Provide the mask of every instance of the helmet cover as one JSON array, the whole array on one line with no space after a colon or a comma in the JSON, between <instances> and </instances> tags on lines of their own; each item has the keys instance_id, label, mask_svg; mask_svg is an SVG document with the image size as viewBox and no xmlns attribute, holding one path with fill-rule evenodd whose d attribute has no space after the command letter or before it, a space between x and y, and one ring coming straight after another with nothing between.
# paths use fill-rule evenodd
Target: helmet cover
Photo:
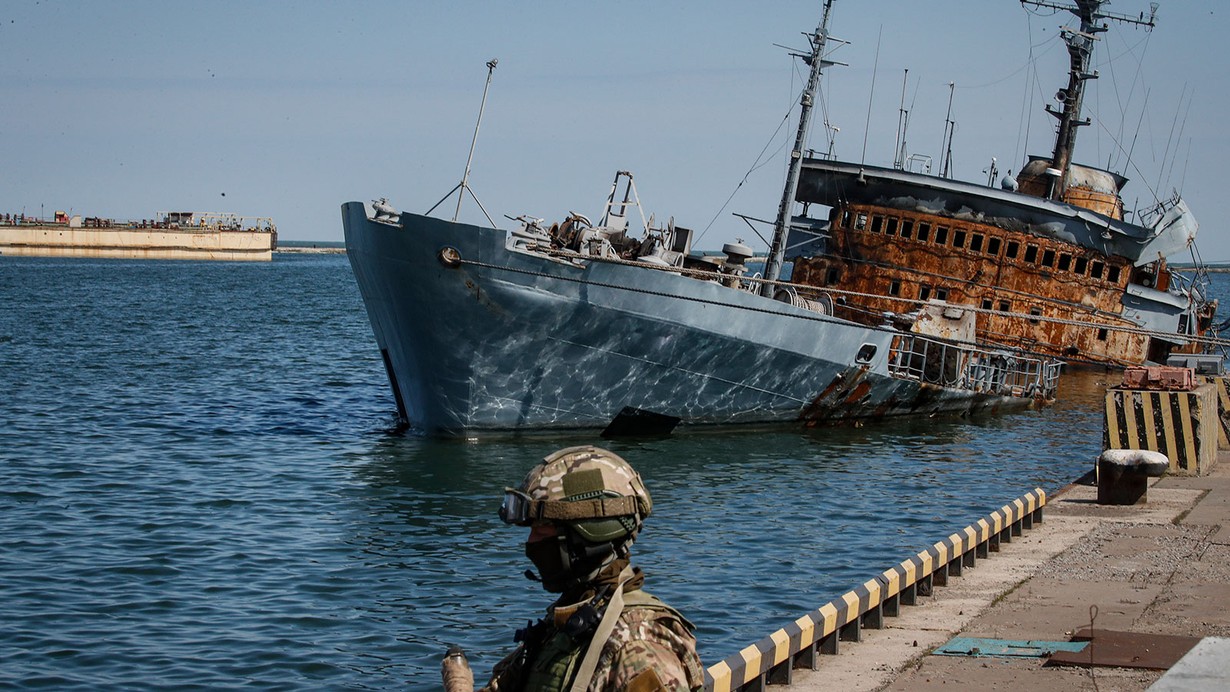
<instances>
[{"instance_id":1,"label":"helmet cover","mask_svg":"<svg viewBox=\"0 0 1230 692\"><path fill-rule=\"evenodd\" d=\"M597 510L593 518L557 521L566 525L588 542L597 543L635 537L644 519L652 512L652 501L638 473L621 457L605 449L587 445L562 449L548 456L530 471L520 485L519 491L533 500L546 504L578 502L606 498L627 498L635 502L616 503L608 512ZM627 510L634 506L635 510L630 514Z\"/></svg>"}]
</instances>

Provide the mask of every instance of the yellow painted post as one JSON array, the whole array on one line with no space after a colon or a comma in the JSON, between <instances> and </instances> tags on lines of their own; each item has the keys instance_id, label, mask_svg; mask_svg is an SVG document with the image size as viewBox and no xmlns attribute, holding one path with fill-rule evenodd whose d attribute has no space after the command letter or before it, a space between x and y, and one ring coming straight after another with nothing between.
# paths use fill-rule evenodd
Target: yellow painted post
<instances>
[{"instance_id":1,"label":"yellow painted post","mask_svg":"<svg viewBox=\"0 0 1230 692\"><path fill-rule=\"evenodd\" d=\"M1192 391L1164 391L1112 388L1107 390L1105 409L1104 449L1128 449L1156 451L1166 455L1170 462L1169 473L1175 475L1205 475L1212 469L1223 432L1219 407L1220 394L1223 384L1202 384Z\"/></svg>"},{"instance_id":2,"label":"yellow painted post","mask_svg":"<svg viewBox=\"0 0 1230 692\"><path fill-rule=\"evenodd\" d=\"M1218 394L1218 437L1220 449L1230 449L1230 377L1224 375L1201 378L1216 386Z\"/></svg>"}]
</instances>

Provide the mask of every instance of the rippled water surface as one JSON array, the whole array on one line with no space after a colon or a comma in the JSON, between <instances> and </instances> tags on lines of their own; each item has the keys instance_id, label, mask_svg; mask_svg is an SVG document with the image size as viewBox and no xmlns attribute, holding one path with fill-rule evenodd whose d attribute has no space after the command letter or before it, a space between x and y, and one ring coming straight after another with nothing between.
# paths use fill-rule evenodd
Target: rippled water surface
<instances>
[{"instance_id":1,"label":"rippled water surface","mask_svg":"<svg viewBox=\"0 0 1230 692\"><path fill-rule=\"evenodd\" d=\"M440 655L450 643L464 644L481 677L511 644L511 631L536 615L550 598L520 574L528 565L521 552L522 530L505 528L495 516L501 490L556 447L598 441L592 434L447 443L391 433L394 405L346 259L338 255L277 255L271 264L140 262L3 258L0 262L0 601L0 684L52 688L434 688ZM1065 401L1049 409L975 421L930 420L848 429L691 434L655 441L608 444L642 470L656 506L636 551L651 589L679 608L697 625L703 659L711 664L1038 485L1051 492L1085 472L1100 449L1099 377L1065 381Z\"/></svg>"}]
</instances>

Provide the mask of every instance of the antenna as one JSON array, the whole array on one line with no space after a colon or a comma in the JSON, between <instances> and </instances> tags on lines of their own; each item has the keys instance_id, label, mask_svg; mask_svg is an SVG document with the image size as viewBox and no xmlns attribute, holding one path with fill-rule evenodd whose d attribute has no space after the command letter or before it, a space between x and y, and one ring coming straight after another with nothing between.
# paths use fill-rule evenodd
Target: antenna
<instances>
[{"instance_id":1,"label":"antenna","mask_svg":"<svg viewBox=\"0 0 1230 692\"><path fill-rule=\"evenodd\" d=\"M876 78L878 71L878 60L880 48L880 38L882 35L882 26L877 38L877 46L873 65L873 69L867 114L864 130L864 138L862 154L860 161L860 165L865 163L866 150L870 126L870 119L872 111Z\"/></svg>"},{"instance_id":2,"label":"antenna","mask_svg":"<svg viewBox=\"0 0 1230 692\"><path fill-rule=\"evenodd\" d=\"M895 169L902 169L904 164L904 152L905 148L904 137L904 127L908 120L908 112L904 106L904 100L906 93L908 78L908 68L904 69L903 82L899 111L899 119L897 129L897 140L895 144L894 157L894 163L893 165Z\"/></svg>"},{"instance_id":3,"label":"antenna","mask_svg":"<svg viewBox=\"0 0 1230 692\"><path fill-rule=\"evenodd\" d=\"M1110 4L1109 0L1074 0L1076 6L1041 0L1020 0L1021 4L1062 11L1067 11L1082 17L1084 12L1088 11L1089 15L1096 19L1110 19L1121 22L1143 26L1149 31L1156 26L1156 19L1159 2L1150 2L1150 12L1147 18L1142 11L1136 19L1125 14L1101 11L1101 5Z\"/></svg>"},{"instance_id":4,"label":"antenna","mask_svg":"<svg viewBox=\"0 0 1230 692\"><path fill-rule=\"evenodd\" d=\"M940 175L944 178L951 178L951 173L950 169L952 154L952 142L955 131L955 121L951 120L952 110L953 95L955 88L955 82L949 82L950 96L948 104L948 112L945 123L945 153Z\"/></svg>"},{"instance_id":5,"label":"antenna","mask_svg":"<svg viewBox=\"0 0 1230 692\"><path fill-rule=\"evenodd\" d=\"M826 130L828 142L827 159L832 160L834 159L835 140L836 135L840 132L841 128L831 123L826 119L824 123Z\"/></svg>"},{"instance_id":6,"label":"antenna","mask_svg":"<svg viewBox=\"0 0 1230 692\"><path fill-rule=\"evenodd\" d=\"M496 225L468 184L468 180L479 131L484 111L488 90L491 83L494 70L498 64L498 60L493 58L486 63L488 73L483 93L478 117L462 180L455 187L430 209L426 212L427 216L455 192L458 194L457 204L452 221L456 223L465 193L469 193L492 226Z\"/></svg>"}]
</instances>

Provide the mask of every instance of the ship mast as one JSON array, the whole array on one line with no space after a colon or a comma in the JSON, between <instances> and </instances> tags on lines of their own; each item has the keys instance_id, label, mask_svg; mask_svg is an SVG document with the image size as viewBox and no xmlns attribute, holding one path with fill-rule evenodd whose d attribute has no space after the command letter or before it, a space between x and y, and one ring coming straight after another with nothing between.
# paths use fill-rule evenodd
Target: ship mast
<instances>
[{"instance_id":1,"label":"ship mast","mask_svg":"<svg viewBox=\"0 0 1230 692\"><path fill-rule=\"evenodd\" d=\"M775 288L772 283L780 277L793 204L797 193L805 144L820 76L824 66L835 64L824 60L823 56L828 38L828 26L833 0L824 0L823 16L821 22L813 34L808 37L811 44L811 54L800 55L810 66L809 80L800 100L800 111L796 141L790 153L790 162L784 190L775 224L773 238L764 269L764 277L767 281L761 286L761 294L772 298Z\"/></svg>"},{"instance_id":2,"label":"ship mast","mask_svg":"<svg viewBox=\"0 0 1230 692\"><path fill-rule=\"evenodd\" d=\"M1153 28L1155 24L1157 2L1151 3L1151 10L1147 18L1142 12L1138 18L1100 11L1107 0L1075 0L1075 6L1040 0L1020 0L1022 4L1071 12L1081 20L1080 30L1063 27L1060 33L1068 47L1070 62L1069 85L1057 93L1056 98L1062 105L1062 110L1057 110L1049 104L1044 109L1060 121L1050 169L1051 182L1047 194L1047 199L1062 200L1067 187L1068 175L1075 146L1077 129L1090 124L1090 118L1081 119L1085 82L1098 77L1097 70L1090 70L1094 44L1098 34L1108 30L1107 25L1098 21L1108 19Z\"/></svg>"}]
</instances>

